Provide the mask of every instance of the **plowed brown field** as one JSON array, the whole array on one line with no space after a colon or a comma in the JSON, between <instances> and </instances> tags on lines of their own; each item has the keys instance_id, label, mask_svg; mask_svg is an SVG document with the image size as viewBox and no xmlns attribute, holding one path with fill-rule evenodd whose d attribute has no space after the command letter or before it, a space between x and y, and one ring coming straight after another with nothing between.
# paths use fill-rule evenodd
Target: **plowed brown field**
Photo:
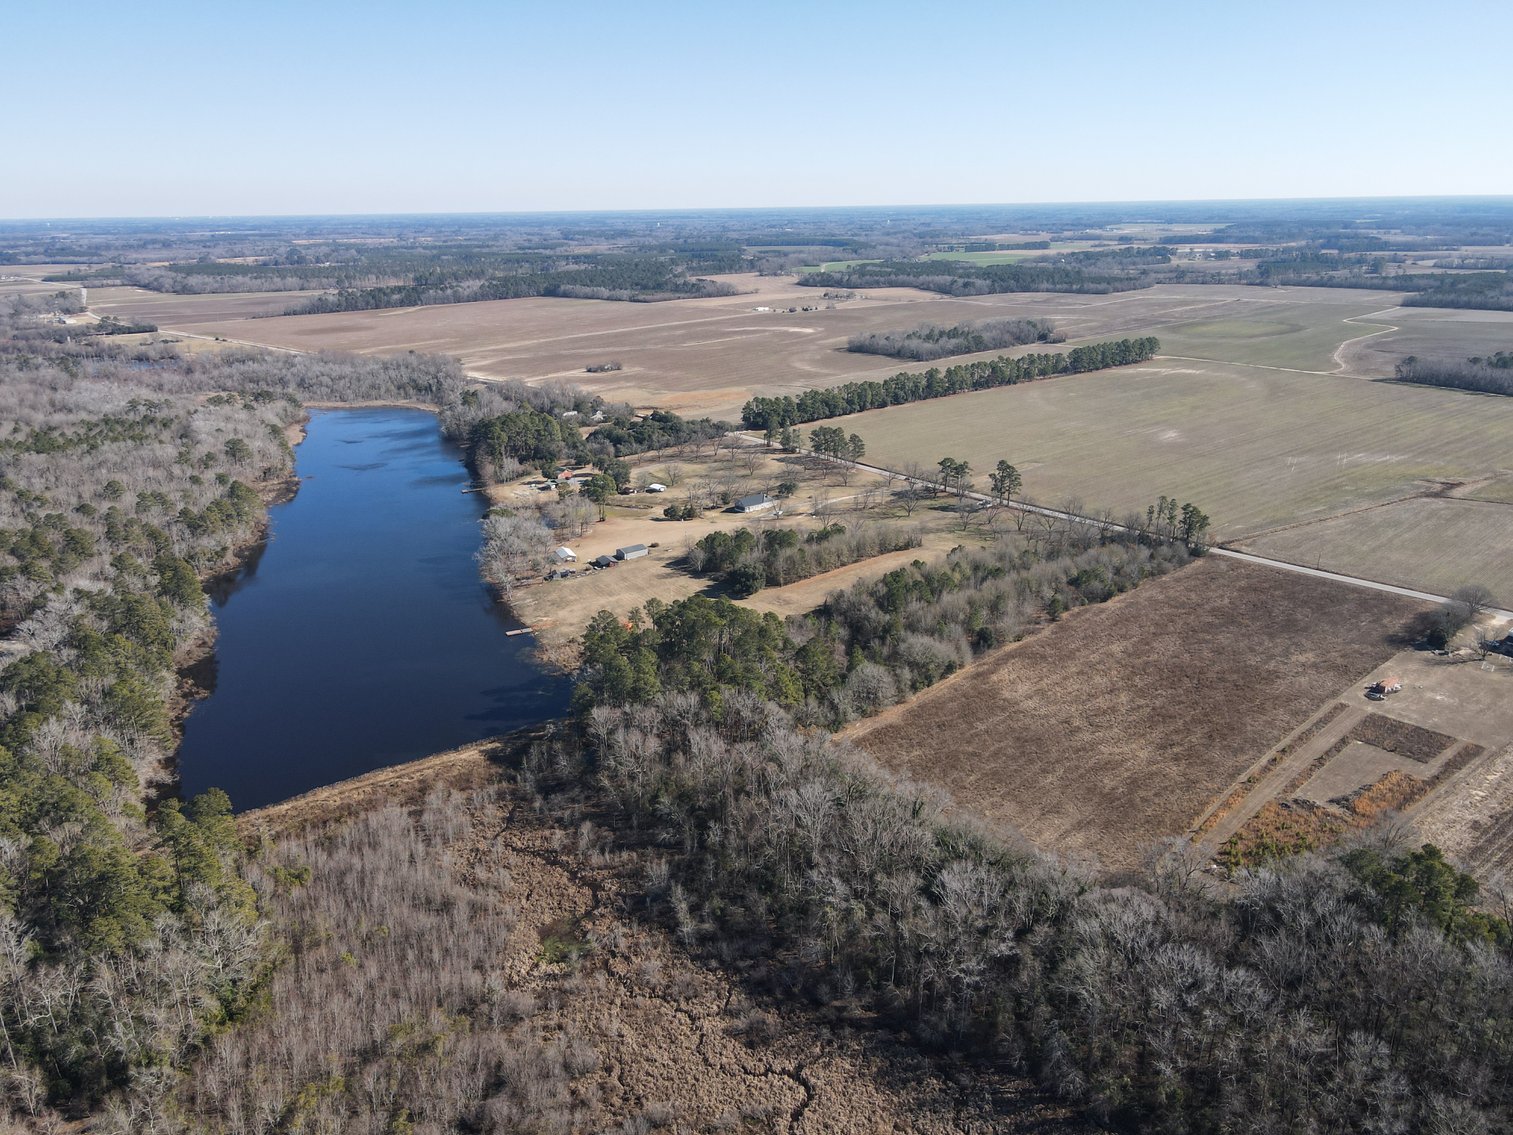
<instances>
[{"instance_id":1,"label":"plowed brown field","mask_svg":"<svg viewBox=\"0 0 1513 1135\"><path fill-rule=\"evenodd\" d=\"M1405 599L1213 557L1099 606L1078 610L1038 635L994 653L913 700L851 729L849 737L887 766L948 789L959 807L1016 830L1041 849L1091 858L1112 869L1136 866L1146 846L1164 837L1185 834L1214 799L1329 698L1390 657L1398 647L1392 639L1418 606Z\"/></svg>"}]
</instances>

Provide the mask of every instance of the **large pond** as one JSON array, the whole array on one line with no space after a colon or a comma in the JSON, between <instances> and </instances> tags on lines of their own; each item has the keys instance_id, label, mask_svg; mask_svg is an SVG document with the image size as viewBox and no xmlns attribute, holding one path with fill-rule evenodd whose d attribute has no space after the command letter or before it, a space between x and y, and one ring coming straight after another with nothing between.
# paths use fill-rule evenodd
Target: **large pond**
<instances>
[{"instance_id":1,"label":"large pond","mask_svg":"<svg viewBox=\"0 0 1513 1135\"><path fill-rule=\"evenodd\" d=\"M238 810L273 802L325 784L561 715L568 703L568 683L533 663L531 636L505 634L514 625L481 584L475 563L483 498L462 492L469 480L460 453L442 439L434 415L413 409L350 409L312 412L306 439L296 450L300 490L292 501L272 508L269 541L212 601L218 630L214 692L189 715L179 756L181 791L187 796L214 786L226 790Z\"/></svg>"}]
</instances>

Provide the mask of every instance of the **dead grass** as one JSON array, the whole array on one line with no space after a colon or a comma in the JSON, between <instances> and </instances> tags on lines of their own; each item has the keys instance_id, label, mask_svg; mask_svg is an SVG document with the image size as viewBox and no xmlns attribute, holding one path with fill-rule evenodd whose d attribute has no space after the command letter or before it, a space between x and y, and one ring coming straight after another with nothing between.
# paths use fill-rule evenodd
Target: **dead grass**
<instances>
[{"instance_id":1,"label":"dead grass","mask_svg":"<svg viewBox=\"0 0 1513 1135\"><path fill-rule=\"evenodd\" d=\"M1279 747L1257 768L1251 773L1215 808L1196 826L1194 837L1202 837L1215 828L1245 799L1253 788L1291 755L1304 747L1348 708L1343 703L1334 703L1329 709L1287 743Z\"/></svg>"},{"instance_id":2,"label":"dead grass","mask_svg":"<svg viewBox=\"0 0 1513 1135\"><path fill-rule=\"evenodd\" d=\"M1389 596L1216 558L1207 559L1101 606L1082 609L1030 639L996 652L914 700L854 728L849 735L884 764L948 789L959 806L1017 830L1042 849L1096 858L1109 867L1130 867L1152 840L1185 833L1217 796L1318 709L1320 691L1341 691L1395 652L1391 638L1418 605Z\"/></svg>"},{"instance_id":3,"label":"dead grass","mask_svg":"<svg viewBox=\"0 0 1513 1135\"><path fill-rule=\"evenodd\" d=\"M1455 742L1455 738L1405 722L1370 713L1347 734L1350 738L1422 763L1431 762Z\"/></svg>"},{"instance_id":4,"label":"dead grass","mask_svg":"<svg viewBox=\"0 0 1513 1135\"><path fill-rule=\"evenodd\" d=\"M481 746L391 769L241 818L242 825L264 831L263 868L315 866L304 888L272 898L275 926L296 934L298 976L276 974L257 1019L231 1031L201 1060L184 1099L190 1114L217 1113L232 1100L294 1114L321 1130L368 1129L358 1121L376 1108L367 1086L381 1081L387 1093L377 1106L406 1118L466 1118L471 1102L496 1093L493 1109L510 1108L510 1130L668 1131L918 1132L933 1135L991 1131L1083 1132L1065 1108L1044 1101L1024 1080L922 1055L853 1006L826 1015L744 984L736 975L694 962L661 927L638 916L649 859L617 849L592 823L560 827L500 782L496 756ZM363 832L361 864L323 855L353 828ZM399 976L382 964L401 949L422 961ZM427 942L421 935L433 922L459 937ZM458 1002L455 989L483 988L477 1003ZM380 902L384 926L371 927L373 903ZM465 918L447 917L454 904L465 908ZM497 1060L510 1075L490 1074ZM320 1093L294 1089L319 1082Z\"/></svg>"}]
</instances>

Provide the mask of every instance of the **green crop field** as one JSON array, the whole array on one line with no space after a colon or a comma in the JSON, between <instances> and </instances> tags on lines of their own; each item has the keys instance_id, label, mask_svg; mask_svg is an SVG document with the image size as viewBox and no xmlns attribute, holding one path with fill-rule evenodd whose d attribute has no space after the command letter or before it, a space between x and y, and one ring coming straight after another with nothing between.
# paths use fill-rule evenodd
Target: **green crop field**
<instances>
[{"instance_id":1,"label":"green crop field","mask_svg":"<svg viewBox=\"0 0 1513 1135\"><path fill-rule=\"evenodd\" d=\"M1390 330L1391 324L1375 313L1392 306L1397 293L1386 293L1347 307L1336 304L1273 302L1254 302L1233 316L1173 324L1159 329L1163 354L1327 372L1340 368L1334 354L1347 340Z\"/></svg>"},{"instance_id":2,"label":"green crop field","mask_svg":"<svg viewBox=\"0 0 1513 1135\"><path fill-rule=\"evenodd\" d=\"M1000 458L1022 470L1026 495L1053 506L1077 498L1090 510L1109 508L1119 517L1166 494L1196 502L1213 517L1216 537L1230 541L1440 489L1447 482L1471 481L1513 472L1513 399L1240 365L1159 360L1140 366L939 399L836 419L830 423L864 438L869 460L894 469L913 461L931 467L945 455L969 461L980 482ZM1441 535L1402 529L1385 509L1383 523L1402 543L1405 562L1470 547L1459 527L1446 548ZM1491 523L1481 538L1507 555L1513 551L1513 508L1489 504L1505 518L1500 527ZM1306 528L1287 539L1298 560L1308 560ZM1334 566L1371 576L1368 552L1356 563L1341 561Z\"/></svg>"}]
</instances>

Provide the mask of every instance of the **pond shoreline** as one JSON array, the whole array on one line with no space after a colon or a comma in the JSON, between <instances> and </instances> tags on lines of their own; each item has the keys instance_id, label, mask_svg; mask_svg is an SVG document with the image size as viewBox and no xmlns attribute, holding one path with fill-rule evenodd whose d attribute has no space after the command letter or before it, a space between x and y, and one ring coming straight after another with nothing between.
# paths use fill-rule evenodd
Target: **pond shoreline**
<instances>
[{"instance_id":1,"label":"pond shoreline","mask_svg":"<svg viewBox=\"0 0 1513 1135\"><path fill-rule=\"evenodd\" d=\"M174 720L179 742L165 772L164 793L188 795L214 784L226 788L238 813L463 743L561 717L567 702L566 682L558 669L536 655L532 638L508 636L516 613L480 580L475 563L482 501L459 491L471 475L461 450L442 436L433 410L419 405L341 405L288 426L287 437L300 450L294 474L258 486L267 510L257 538L238 548L223 570L201 580L214 604L214 626L178 659ZM295 509L274 515L272 506L289 504Z\"/></svg>"}]
</instances>

